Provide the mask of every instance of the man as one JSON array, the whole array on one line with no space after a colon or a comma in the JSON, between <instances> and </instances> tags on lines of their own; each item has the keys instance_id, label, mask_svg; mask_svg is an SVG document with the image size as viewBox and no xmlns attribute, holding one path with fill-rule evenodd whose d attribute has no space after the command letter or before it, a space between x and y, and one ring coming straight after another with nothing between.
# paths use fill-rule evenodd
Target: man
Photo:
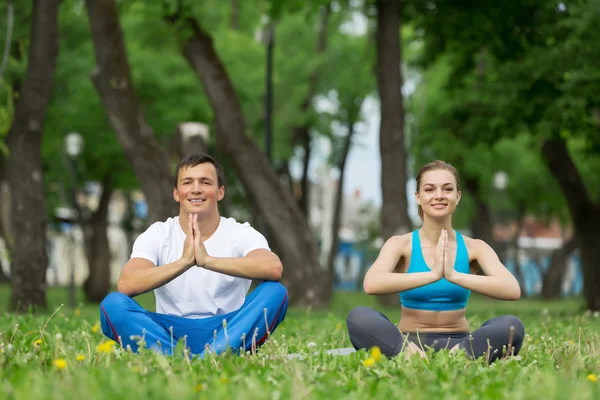
<instances>
[{"instance_id":1,"label":"man","mask_svg":"<svg viewBox=\"0 0 600 400\"><path fill-rule=\"evenodd\" d=\"M155 223L137 238L133 246L131 257L123 269L118 284L118 291L108 295L100 305L101 327L106 336L137 352L140 340L151 349L171 355L177 341L183 339L192 354L202 356L208 351L219 353L228 349L248 351L262 344L284 318L287 310L287 289L278 282L282 274L282 264L278 256L271 252L265 238L248 224L241 224L230 218L220 217L217 204L225 195L223 171L219 163L206 154L191 154L180 161L176 168L173 195L180 208L178 217ZM156 313L145 310L131 297L153 290L156 300ZM264 281L247 297L252 278Z\"/></svg>"}]
</instances>

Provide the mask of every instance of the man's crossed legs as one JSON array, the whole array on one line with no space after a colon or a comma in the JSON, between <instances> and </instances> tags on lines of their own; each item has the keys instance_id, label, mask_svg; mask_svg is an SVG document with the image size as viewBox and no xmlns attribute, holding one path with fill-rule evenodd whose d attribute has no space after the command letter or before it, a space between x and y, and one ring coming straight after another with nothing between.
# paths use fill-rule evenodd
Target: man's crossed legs
<instances>
[{"instance_id":1,"label":"man's crossed legs","mask_svg":"<svg viewBox=\"0 0 600 400\"><path fill-rule=\"evenodd\" d=\"M263 344L267 338L283 320L287 311L288 299L287 290L280 282L264 282L248 295L241 308L231 313L202 319L192 319L151 312L144 309L133 299L119 292L110 293L100 304L100 320L103 333L126 348L130 345L131 351L138 352L138 343L142 337L147 348L171 355L177 342L185 337L186 345L192 356L198 355L204 357L207 346L210 352L219 353L226 351L228 347L237 352L241 349L248 351ZM222 322L226 320L226 329Z\"/></svg>"}]
</instances>

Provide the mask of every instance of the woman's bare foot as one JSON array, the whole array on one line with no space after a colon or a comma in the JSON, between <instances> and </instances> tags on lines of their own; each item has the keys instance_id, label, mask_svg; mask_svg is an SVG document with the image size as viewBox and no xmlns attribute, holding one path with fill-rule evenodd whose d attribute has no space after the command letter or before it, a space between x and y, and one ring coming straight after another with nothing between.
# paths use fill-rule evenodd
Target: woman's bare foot
<instances>
[{"instance_id":1,"label":"woman's bare foot","mask_svg":"<svg viewBox=\"0 0 600 400\"><path fill-rule=\"evenodd\" d=\"M408 359L416 354L417 354L422 358L426 358L426 355L424 351L418 346L414 343L413 342L409 342L405 347L404 352L403 350L405 359Z\"/></svg>"},{"instance_id":2,"label":"woman's bare foot","mask_svg":"<svg viewBox=\"0 0 600 400\"><path fill-rule=\"evenodd\" d=\"M459 350L459 346L458 344L456 345L450 349L450 353L454 353L455 351Z\"/></svg>"}]
</instances>

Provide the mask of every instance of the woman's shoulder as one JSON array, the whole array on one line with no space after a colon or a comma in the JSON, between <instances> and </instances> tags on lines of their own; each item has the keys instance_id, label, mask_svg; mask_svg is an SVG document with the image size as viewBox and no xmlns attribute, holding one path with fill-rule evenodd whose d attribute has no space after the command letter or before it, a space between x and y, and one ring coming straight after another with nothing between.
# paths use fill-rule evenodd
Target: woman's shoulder
<instances>
[{"instance_id":1,"label":"woman's shoulder","mask_svg":"<svg viewBox=\"0 0 600 400\"><path fill-rule=\"evenodd\" d=\"M397 251L403 252L407 250L410 251L412 242L412 232L400 235L395 235L389 238L385 243L384 247L392 248Z\"/></svg>"},{"instance_id":2,"label":"woman's shoulder","mask_svg":"<svg viewBox=\"0 0 600 400\"><path fill-rule=\"evenodd\" d=\"M486 248L490 247L486 242L480 239L472 238L461 234L468 252L471 255L476 255Z\"/></svg>"}]
</instances>

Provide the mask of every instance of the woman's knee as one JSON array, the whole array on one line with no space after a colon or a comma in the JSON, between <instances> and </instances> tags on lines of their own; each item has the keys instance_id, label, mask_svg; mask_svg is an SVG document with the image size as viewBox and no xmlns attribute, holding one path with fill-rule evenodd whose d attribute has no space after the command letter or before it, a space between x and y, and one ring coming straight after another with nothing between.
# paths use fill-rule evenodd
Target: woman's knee
<instances>
[{"instance_id":1,"label":"woman's knee","mask_svg":"<svg viewBox=\"0 0 600 400\"><path fill-rule=\"evenodd\" d=\"M358 306L350 311L348 315L346 320L349 331L353 327L359 327L369 323L373 318L373 314L379 314L374 310L365 306Z\"/></svg>"},{"instance_id":2,"label":"woman's knee","mask_svg":"<svg viewBox=\"0 0 600 400\"><path fill-rule=\"evenodd\" d=\"M509 331L509 339L511 339L517 343L522 343L524 339L525 335L525 328L523 322L517 317L513 315L505 315L501 317L504 326L508 327Z\"/></svg>"}]
</instances>

